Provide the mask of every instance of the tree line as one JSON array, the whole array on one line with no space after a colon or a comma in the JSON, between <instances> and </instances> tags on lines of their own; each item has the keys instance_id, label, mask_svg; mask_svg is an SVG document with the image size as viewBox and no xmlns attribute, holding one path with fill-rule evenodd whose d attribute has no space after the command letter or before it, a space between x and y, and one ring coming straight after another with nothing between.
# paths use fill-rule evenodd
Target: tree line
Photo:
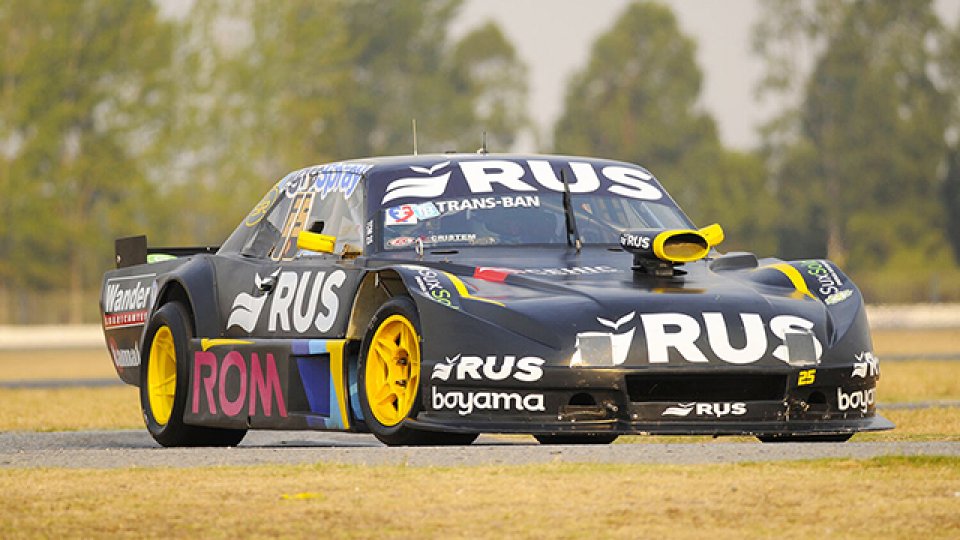
<instances>
[{"instance_id":1,"label":"tree line","mask_svg":"<svg viewBox=\"0 0 960 540\"><path fill-rule=\"evenodd\" d=\"M155 245L220 243L264 190L285 172L309 164L366 156L411 153L410 119L418 119L420 151L475 150L485 131L490 149L510 149L521 134L536 130L527 113L527 69L499 26L485 22L454 38L449 32L460 7L459 0L337 1L212 0L194 3L180 16L164 15L163 5L147 0L7 0L0 9L0 291L68 291L64 321L91 320L101 273L112 264L112 239L145 231ZM595 40L587 62L568 82L564 109L542 151L601 156L639 163L653 170L696 223L722 222L728 234L724 248L792 258L831 257L850 271L872 301L960 300L960 20L940 21L930 0L852 0L833 2L765 1L753 35L755 51L767 68L757 96L781 103L780 113L761 129L761 146L750 153L725 148L711 115L698 106L703 76L695 58L696 41L682 32L669 5L647 2L628 3L612 26ZM800 69L805 57L796 51L813 51L811 69Z\"/></svg>"}]
</instances>

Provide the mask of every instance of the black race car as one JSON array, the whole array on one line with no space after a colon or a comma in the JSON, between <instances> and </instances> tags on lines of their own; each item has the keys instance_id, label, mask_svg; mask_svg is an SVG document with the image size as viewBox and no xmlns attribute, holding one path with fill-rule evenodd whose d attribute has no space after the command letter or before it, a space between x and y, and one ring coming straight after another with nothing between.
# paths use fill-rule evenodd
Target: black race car
<instances>
[{"instance_id":1,"label":"black race car","mask_svg":"<svg viewBox=\"0 0 960 540\"><path fill-rule=\"evenodd\" d=\"M843 441L856 432L893 428L875 409L878 369L860 292L841 270L826 260L785 261L714 250L724 237L719 225L696 229L650 172L633 164L580 157L525 155L448 154L363 159L320 165L292 172L274 185L219 248L148 248L145 236L117 240L117 268L104 275L101 304L105 337L120 378L138 388L148 432L162 445L236 445L250 428L367 431L389 445L468 444L481 432L533 434L542 443L610 443L620 434L753 434L765 441Z\"/></svg>"}]
</instances>

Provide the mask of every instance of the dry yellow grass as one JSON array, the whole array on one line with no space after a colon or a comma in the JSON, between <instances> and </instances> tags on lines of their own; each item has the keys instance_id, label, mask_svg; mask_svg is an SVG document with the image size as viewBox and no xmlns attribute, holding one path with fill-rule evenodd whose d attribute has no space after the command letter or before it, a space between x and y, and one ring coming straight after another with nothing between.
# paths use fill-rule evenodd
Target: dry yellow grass
<instances>
[{"instance_id":1,"label":"dry yellow grass","mask_svg":"<svg viewBox=\"0 0 960 540\"><path fill-rule=\"evenodd\" d=\"M116 378L117 374L108 352L105 347L101 349L11 351L0 351L0 380L47 379L71 379Z\"/></svg>"},{"instance_id":2,"label":"dry yellow grass","mask_svg":"<svg viewBox=\"0 0 960 540\"><path fill-rule=\"evenodd\" d=\"M113 387L99 388L30 389L0 389L0 431L16 430L41 431L81 430L92 429L115 429L143 427L143 421L140 413L138 388L126 385Z\"/></svg>"},{"instance_id":3,"label":"dry yellow grass","mask_svg":"<svg viewBox=\"0 0 960 540\"><path fill-rule=\"evenodd\" d=\"M948 328L946 329L907 329L899 330L889 329L872 331L872 336L875 350L882 362L884 355L894 355L934 353L960 353L960 328Z\"/></svg>"},{"instance_id":4,"label":"dry yellow grass","mask_svg":"<svg viewBox=\"0 0 960 540\"><path fill-rule=\"evenodd\" d=\"M550 538L608 537L613 538L736 538L781 537L845 538L858 537L907 538L955 538L960 525L960 458L880 458L868 460L682 466L553 464L532 466L460 468L359 467L329 464L238 468L91 470L0 470L0 535L7 537L125 537L203 538L327 536L353 538L385 537Z\"/></svg>"},{"instance_id":5,"label":"dry yellow grass","mask_svg":"<svg viewBox=\"0 0 960 540\"><path fill-rule=\"evenodd\" d=\"M960 400L960 361L928 361L918 360L890 362L884 363L881 358L881 376L877 392L878 399L883 403L890 403L914 401Z\"/></svg>"},{"instance_id":6,"label":"dry yellow grass","mask_svg":"<svg viewBox=\"0 0 960 540\"><path fill-rule=\"evenodd\" d=\"M960 407L942 408L938 407L912 410L881 410L881 414L896 424L896 428L890 431L866 433L860 433L854 436L853 441L960 441Z\"/></svg>"}]
</instances>

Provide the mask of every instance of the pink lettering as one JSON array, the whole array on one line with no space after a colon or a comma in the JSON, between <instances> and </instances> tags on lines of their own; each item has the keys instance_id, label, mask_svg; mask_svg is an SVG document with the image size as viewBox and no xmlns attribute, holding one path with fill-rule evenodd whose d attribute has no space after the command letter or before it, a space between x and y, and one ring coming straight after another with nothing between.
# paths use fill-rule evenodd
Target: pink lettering
<instances>
[{"instance_id":1,"label":"pink lettering","mask_svg":"<svg viewBox=\"0 0 960 540\"><path fill-rule=\"evenodd\" d=\"M273 400L276 396L280 417L287 417L287 412L281 391L278 373L274 356L268 352L266 356L266 379L257 353L252 353L251 364L251 377L249 407L249 414L253 417L256 413L256 404L258 395L262 406L264 416L272 416Z\"/></svg>"},{"instance_id":2,"label":"pink lettering","mask_svg":"<svg viewBox=\"0 0 960 540\"><path fill-rule=\"evenodd\" d=\"M216 414L213 392L213 387L216 383L217 373L216 369L217 359L215 353L204 351L196 351L194 356L193 387L192 413L199 413L200 385L204 387L210 414ZM207 367L208 371L206 376L202 376L202 367Z\"/></svg>"},{"instance_id":3,"label":"pink lettering","mask_svg":"<svg viewBox=\"0 0 960 540\"><path fill-rule=\"evenodd\" d=\"M219 391L220 405L224 414L233 417L240 413L243 407L243 402L247 392L247 375L245 363L242 354L237 351L230 351L224 358L221 365L219 377ZM228 399L226 395L226 385L228 371L231 367L235 367L240 376L240 387L235 399L233 400Z\"/></svg>"},{"instance_id":4,"label":"pink lettering","mask_svg":"<svg viewBox=\"0 0 960 540\"><path fill-rule=\"evenodd\" d=\"M251 416L256 416L258 400L263 415L269 417L273 415L275 401L278 416L287 417L288 413L283 394L275 356L268 352L263 362L257 352L250 352L249 368L243 353L234 350L226 353L220 360L214 352L198 351L194 352L192 414L198 414L201 408L201 397L205 397L209 414L236 417L246 408ZM228 377L238 383L227 388ZM234 388L236 393L231 396L226 395Z\"/></svg>"}]
</instances>

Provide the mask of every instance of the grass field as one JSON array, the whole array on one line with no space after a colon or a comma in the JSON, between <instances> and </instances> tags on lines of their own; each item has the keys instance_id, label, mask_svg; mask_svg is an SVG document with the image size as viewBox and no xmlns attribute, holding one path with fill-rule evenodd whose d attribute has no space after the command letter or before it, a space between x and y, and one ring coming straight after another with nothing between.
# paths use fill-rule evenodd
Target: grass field
<instances>
[{"instance_id":1,"label":"grass field","mask_svg":"<svg viewBox=\"0 0 960 540\"><path fill-rule=\"evenodd\" d=\"M190 469L134 469L114 471L64 470L0 470L0 532L5 537L153 537L176 538L276 537L395 538L756 538L760 537L833 538L955 538L960 526L960 458L887 457L865 460L828 460L804 462L681 466L561 464L465 468L360 467L331 464Z\"/></svg>"},{"instance_id":2,"label":"grass field","mask_svg":"<svg viewBox=\"0 0 960 540\"><path fill-rule=\"evenodd\" d=\"M331 464L181 469L153 468L102 470L0 468L0 538L69 537L304 537L308 536L412 538L416 537L627 538L702 538L809 537L956 538L960 525L960 458L883 457L874 459L675 466L563 464L457 468L366 467ZM136 388L126 386L94 388L34 389L0 389L0 431L142 428ZM911 401L960 400L960 362L919 360L883 363L879 394L880 404ZM0 353L0 380L102 378L116 377L105 351L53 352ZM899 426L892 432L856 435L853 441L960 441L960 407L882 411ZM956 331L923 333L887 332L874 336L879 355L953 352L960 345ZM622 437L622 443L755 441L749 438Z\"/></svg>"},{"instance_id":3,"label":"grass field","mask_svg":"<svg viewBox=\"0 0 960 540\"><path fill-rule=\"evenodd\" d=\"M42 379L79 379L116 378L117 375L108 352L105 347L101 349L11 351L0 350L0 381Z\"/></svg>"}]
</instances>

